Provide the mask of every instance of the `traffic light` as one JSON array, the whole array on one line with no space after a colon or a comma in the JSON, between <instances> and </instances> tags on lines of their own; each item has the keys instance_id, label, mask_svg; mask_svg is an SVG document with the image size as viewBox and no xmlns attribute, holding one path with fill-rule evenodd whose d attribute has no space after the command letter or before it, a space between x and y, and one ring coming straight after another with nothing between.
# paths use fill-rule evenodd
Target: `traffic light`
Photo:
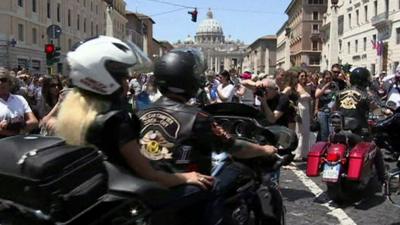
<instances>
[{"instance_id":1,"label":"traffic light","mask_svg":"<svg viewBox=\"0 0 400 225\"><path fill-rule=\"evenodd\" d=\"M198 12L196 8L192 11L189 11L188 14L191 14L192 18L191 17L191 21L196 22L197 22L197 16Z\"/></svg>"},{"instance_id":2,"label":"traffic light","mask_svg":"<svg viewBox=\"0 0 400 225\"><path fill-rule=\"evenodd\" d=\"M55 63L58 63L60 60L60 47L55 47L54 44L47 44L45 45L46 61L47 65L51 66L52 65Z\"/></svg>"}]
</instances>

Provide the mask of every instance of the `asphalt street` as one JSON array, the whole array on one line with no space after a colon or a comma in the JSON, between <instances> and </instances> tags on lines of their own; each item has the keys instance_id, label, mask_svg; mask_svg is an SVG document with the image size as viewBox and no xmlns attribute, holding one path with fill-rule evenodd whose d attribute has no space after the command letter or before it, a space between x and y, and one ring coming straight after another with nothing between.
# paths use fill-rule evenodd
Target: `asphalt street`
<instances>
[{"instance_id":1,"label":"asphalt street","mask_svg":"<svg viewBox=\"0 0 400 225\"><path fill-rule=\"evenodd\" d=\"M309 178L305 174L306 163L296 163L282 169L280 181L281 190L283 195L287 211L287 224L312 225L350 225L354 224L365 225L400 225L400 209L392 205L381 193L377 193L369 198L357 204L337 205L328 201L325 192L326 188L320 177Z\"/></svg>"}]
</instances>

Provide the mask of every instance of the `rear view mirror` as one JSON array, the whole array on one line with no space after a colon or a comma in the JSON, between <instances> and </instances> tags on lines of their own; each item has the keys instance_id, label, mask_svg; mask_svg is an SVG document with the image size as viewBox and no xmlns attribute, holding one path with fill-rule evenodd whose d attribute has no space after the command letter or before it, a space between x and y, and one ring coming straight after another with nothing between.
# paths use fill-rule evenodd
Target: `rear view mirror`
<instances>
[{"instance_id":1,"label":"rear view mirror","mask_svg":"<svg viewBox=\"0 0 400 225\"><path fill-rule=\"evenodd\" d=\"M386 194L388 198L391 202L394 205L400 208L400 169L396 169L395 171L391 171L388 176L388 180L386 186Z\"/></svg>"}]
</instances>

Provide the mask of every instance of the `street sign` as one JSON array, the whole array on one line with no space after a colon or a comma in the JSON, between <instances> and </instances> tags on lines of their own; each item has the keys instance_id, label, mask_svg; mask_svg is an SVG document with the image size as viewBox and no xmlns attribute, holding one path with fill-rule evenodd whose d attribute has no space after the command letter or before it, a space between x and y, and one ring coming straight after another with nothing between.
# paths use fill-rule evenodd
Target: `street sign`
<instances>
[{"instance_id":1,"label":"street sign","mask_svg":"<svg viewBox=\"0 0 400 225\"><path fill-rule=\"evenodd\" d=\"M54 25L50 25L47 29L47 34L49 38L54 39L58 39L60 36L62 32L62 30L60 26L56 25L52 24Z\"/></svg>"}]
</instances>

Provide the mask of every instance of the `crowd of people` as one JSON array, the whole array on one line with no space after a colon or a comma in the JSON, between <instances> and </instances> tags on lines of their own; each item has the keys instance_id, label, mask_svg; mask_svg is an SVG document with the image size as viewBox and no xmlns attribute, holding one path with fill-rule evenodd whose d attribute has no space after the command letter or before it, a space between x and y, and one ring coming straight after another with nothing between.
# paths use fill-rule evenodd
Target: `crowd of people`
<instances>
[{"instance_id":1,"label":"crowd of people","mask_svg":"<svg viewBox=\"0 0 400 225\"><path fill-rule=\"evenodd\" d=\"M299 146L296 152L295 160L301 161L305 159L312 144L317 140L326 141L329 134L329 127L328 120L335 98L335 93L346 88L349 84L348 75L339 64L334 64L332 68L321 73L302 70L292 70L286 71L279 68L272 76L262 73L252 74L250 70L245 69L240 75L237 70L225 70L219 74L210 71L206 72L197 98L188 102L201 105L232 102L244 104L256 108L264 113L267 123L282 125L296 130L299 138ZM0 97L11 95L12 99L17 96L16 100L1 98L4 107L11 105L11 113L4 110L0 111L1 128L0 133L2 137L9 136L21 130L29 132L46 134L53 131L55 118L58 110L60 99L70 86L68 79L64 76L58 75L51 75L32 74L26 69L8 71L4 68L0 69ZM155 81L153 73L134 73L128 80L128 87L125 94L127 108L132 112L137 112L145 109L160 98L161 94ZM312 129L314 123L319 124L318 129ZM11 132L6 129L7 125L15 131Z\"/></svg>"},{"instance_id":2,"label":"crowd of people","mask_svg":"<svg viewBox=\"0 0 400 225\"><path fill-rule=\"evenodd\" d=\"M191 100L190 104L197 104L201 106L217 103L241 103L255 108L261 111L265 114L265 118L268 124L273 124L282 125L296 130L300 141L295 160L300 161L305 160L308 152L312 144L317 140L327 140L329 133L328 119L335 97L335 93L339 90L345 89L349 84L348 75L339 64L335 64L330 71L325 71L321 73L316 72L312 73L305 70L291 70L287 71L279 69L273 74L269 74L262 73L254 74L249 70L245 69L240 75L236 69L225 70L219 74L209 71L205 73L205 78L202 82L202 87L199 91L197 98ZM135 74L129 82L129 98L133 104L134 111L139 111L145 109L161 97L161 93L157 89L152 73L148 74ZM320 129L312 128L314 123L318 123Z\"/></svg>"},{"instance_id":3,"label":"crowd of people","mask_svg":"<svg viewBox=\"0 0 400 225\"><path fill-rule=\"evenodd\" d=\"M55 134L65 139L67 143L76 145L89 144L96 146L104 152L109 161L134 171L140 176L170 188L175 197L184 199L197 193L204 194L203 189L216 189L210 205L213 209L217 209L221 195L231 184L238 175L234 168L228 168L218 176L212 177L209 173L211 165L211 152L219 147L238 158L250 158L275 154L277 150L275 146L254 144L231 136L207 114L197 107L191 105L201 106L218 103L240 103L253 107L263 113L266 124L281 125L295 130L299 138L299 144L295 154L295 160L303 161L315 140L326 141L329 135L329 115L335 108L336 98L347 98L346 93L340 92L347 88L353 88L358 92L369 86L369 71L364 68L357 68L350 82L348 73L338 64L333 65L331 69L321 73L292 69L287 71L279 69L273 74L253 74L246 69L240 73L236 70L225 70L218 75L211 71L205 72L204 58L199 50L189 49L180 49L169 52L154 64L154 73L130 73L129 69L138 63L136 50L118 39L102 36L82 43L75 50L68 53L67 60L71 68L69 76L31 74L28 70L11 71L0 67L0 138L25 133ZM216 224L221 215L211 215L207 224ZM378 90L385 79L379 76L373 89ZM87 52L92 53L94 63L83 58ZM358 102L362 105L369 103L367 98ZM319 125L317 130L313 125L316 121ZM218 214L218 210L212 212Z\"/></svg>"}]
</instances>

